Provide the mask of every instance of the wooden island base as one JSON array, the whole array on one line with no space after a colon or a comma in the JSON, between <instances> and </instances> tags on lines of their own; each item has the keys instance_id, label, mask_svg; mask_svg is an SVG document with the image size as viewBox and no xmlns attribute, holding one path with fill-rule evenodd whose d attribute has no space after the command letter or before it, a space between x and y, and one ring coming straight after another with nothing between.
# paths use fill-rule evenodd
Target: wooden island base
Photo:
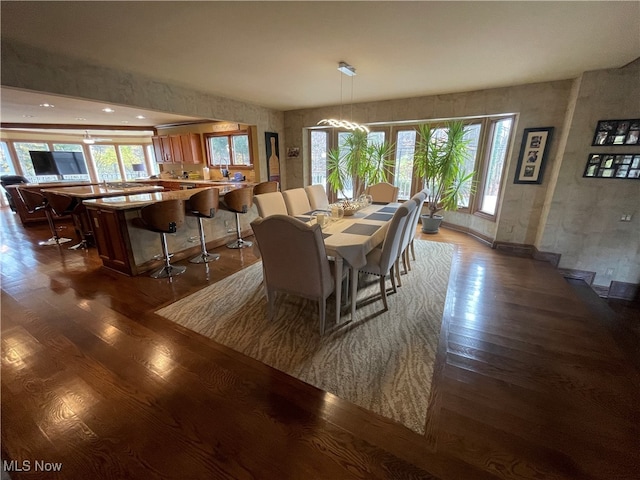
<instances>
[{"instance_id":1,"label":"wooden island base","mask_svg":"<svg viewBox=\"0 0 640 480\"><path fill-rule=\"evenodd\" d=\"M160 234L137 226L135 219L139 218L141 208L155 202L171 199L186 199L205 188L203 188L90 200L84 202L90 218L97 248L104 266L131 276L139 275L159 267L163 261L157 258L162 251ZM184 225L174 234L167 234L167 244L174 261L197 255L200 250L199 241L198 221L196 217L186 216ZM235 213L225 210L222 200L220 208L213 219L203 220L203 226L208 248L214 248L226 244L235 238ZM251 235L250 222L258 216L255 207L251 207L248 213L239 216L242 235ZM217 187L221 197L234 186Z\"/></svg>"}]
</instances>

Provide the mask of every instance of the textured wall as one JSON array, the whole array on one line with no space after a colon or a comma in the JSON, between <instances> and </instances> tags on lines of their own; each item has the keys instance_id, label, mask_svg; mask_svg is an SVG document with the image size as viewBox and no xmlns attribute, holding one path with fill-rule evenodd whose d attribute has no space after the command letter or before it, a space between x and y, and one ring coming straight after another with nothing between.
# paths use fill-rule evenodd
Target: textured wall
<instances>
[{"instance_id":1,"label":"textured wall","mask_svg":"<svg viewBox=\"0 0 640 480\"><path fill-rule=\"evenodd\" d=\"M520 142L524 128L554 126L558 135L562 130L572 81L568 80L462 93L358 104L353 105L352 119L362 123L409 121L454 117L474 116L509 113L518 113L513 151L507 160L507 169L504 179L504 199L498 223L471 215L445 212L446 221L470 228L487 237L506 242L534 244L549 182L548 174L557 158L557 141L552 141L545 179L541 185L531 185L513 184ZM287 146L303 147L307 139L305 127L315 126L320 119L339 116L340 106L285 112L285 129ZM292 186L303 186L307 181L310 160L306 156L287 162L287 185Z\"/></svg>"},{"instance_id":2,"label":"textured wall","mask_svg":"<svg viewBox=\"0 0 640 480\"><path fill-rule=\"evenodd\" d=\"M640 59L625 68L587 72L582 75L576 94L575 102L562 159L537 247L542 251L561 253L560 267L597 272L593 284L607 286L611 280L640 284L640 181L582 177L589 152L640 153L640 146L591 147L597 120L611 119L640 118ZM632 222L620 222L621 214L633 214Z\"/></svg>"},{"instance_id":3,"label":"textured wall","mask_svg":"<svg viewBox=\"0 0 640 480\"><path fill-rule=\"evenodd\" d=\"M177 114L256 125L260 166L260 172L266 172L266 153L264 132L276 132L282 137L284 133L283 113L278 111L222 97L215 96L176 86L166 84L144 76L91 65L75 59L49 53L23 44L2 41L2 85L12 87L80 98ZM284 141L280 140L280 148L283 152Z\"/></svg>"}]
</instances>

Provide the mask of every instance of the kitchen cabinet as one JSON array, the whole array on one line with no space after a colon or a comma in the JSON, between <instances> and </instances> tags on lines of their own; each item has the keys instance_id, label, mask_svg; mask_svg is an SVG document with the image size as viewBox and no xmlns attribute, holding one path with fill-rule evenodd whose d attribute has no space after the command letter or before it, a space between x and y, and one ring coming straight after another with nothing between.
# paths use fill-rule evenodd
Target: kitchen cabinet
<instances>
[{"instance_id":1,"label":"kitchen cabinet","mask_svg":"<svg viewBox=\"0 0 640 480\"><path fill-rule=\"evenodd\" d=\"M203 162L201 143L201 135L197 133L163 135L152 137L152 141L157 163L170 164L198 164Z\"/></svg>"},{"instance_id":2,"label":"kitchen cabinet","mask_svg":"<svg viewBox=\"0 0 640 480\"><path fill-rule=\"evenodd\" d=\"M130 242L128 236L128 232L123 212L117 211L92 208L87 208L91 222L96 246L100 257L104 265L115 270L125 273L130 274L133 261L131 251L127 247Z\"/></svg>"}]
</instances>

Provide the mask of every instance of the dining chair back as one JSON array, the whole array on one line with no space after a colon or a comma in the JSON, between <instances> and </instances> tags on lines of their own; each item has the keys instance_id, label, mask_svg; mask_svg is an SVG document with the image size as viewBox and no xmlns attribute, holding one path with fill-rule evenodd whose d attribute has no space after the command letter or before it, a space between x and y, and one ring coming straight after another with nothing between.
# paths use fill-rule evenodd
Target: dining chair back
<instances>
[{"instance_id":1,"label":"dining chair back","mask_svg":"<svg viewBox=\"0 0 640 480\"><path fill-rule=\"evenodd\" d=\"M398 286L402 286L401 278L401 274L399 266L400 260L402 260L404 270L406 274L410 269L410 263L408 257L409 246L414 237L420 212L424 201L426 197L425 193L419 192L411 198L407 204L410 210L409 217L406 223L402 236L401 244L399 249L399 253L396 259L395 268L396 277Z\"/></svg>"},{"instance_id":2,"label":"dining chair back","mask_svg":"<svg viewBox=\"0 0 640 480\"><path fill-rule=\"evenodd\" d=\"M319 315L320 333L324 334L326 313L326 300L334 290L335 284L326 252L320 226L316 224L309 225L288 215L275 214L264 218L258 218L251 223L262 260L265 287L269 304L269 312L272 319L275 312L276 293L281 292L316 300L319 306Z\"/></svg>"},{"instance_id":3,"label":"dining chair back","mask_svg":"<svg viewBox=\"0 0 640 480\"><path fill-rule=\"evenodd\" d=\"M289 215L294 216L306 213L312 210L307 194L304 188L296 188L294 189L286 190L282 192L287 210Z\"/></svg>"},{"instance_id":4,"label":"dining chair back","mask_svg":"<svg viewBox=\"0 0 640 480\"><path fill-rule=\"evenodd\" d=\"M216 188L208 188L192 195L186 202L186 214L197 218L201 252L198 256L190 259L190 263L206 263L220 259L220 254L209 253L206 248L206 238L203 226L203 219L208 218L214 218L215 214L219 206L219 190Z\"/></svg>"},{"instance_id":5,"label":"dining chair back","mask_svg":"<svg viewBox=\"0 0 640 480\"><path fill-rule=\"evenodd\" d=\"M329 208L329 203L327 195L324 186L319 184L309 185L304 187L309 200L311 210L325 210Z\"/></svg>"},{"instance_id":6,"label":"dining chair back","mask_svg":"<svg viewBox=\"0 0 640 480\"><path fill-rule=\"evenodd\" d=\"M276 181L265 181L258 184L254 186L253 191L253 196L258 195L266 193L277 192L279 189L279 183Z\"/></svg>"},{"instance_id":7,"label":"dining chair back","mask_svg":"<svg viewBox=\"0 0 640 480\"><path fill-rule=\"evenodd\" d=\"M402 239L402 235L405 226L409 218L410 211L415 208L415 203L411 201L406 201L395 212L391 220L388 228L381 248L375 248L366 256L367 264L359 270L380 277L380 290L385 310L388 309L385 280L387 275L390 275L392 284L393 292L397 292L394 272L395 274L395 265ZM351 281L357 281L356 278Z\"/></svg>"},{"instance_id":8,"label":"dining chair back","mask_svg":"<svg viewBox=\"0 0 640 480\"><path fill-rule=\"evenodd\" d=\"M399 187L393 185L387 182L381 182L370 186L365 189L365 194L371 195L373 203L390 203L398 201Z\"/></svg>"},{"instance_id":9,"label":"dining chair back","mask_svg":"<svg viewBox=\"0 0 640 480\"><path fill-rule=\"evenodd\" d=\"M224 195L224 202L228 210L235 213L236 221L236 231L237 237L235 241L227 244L227 248L237 249L250 247L254 244L250 241L247 241L242 238L241 231L239 214L246 214L252 205L253 189L247 188L237 188L230 191Z\"/></svg>"},{"instance_id":10,"label":"dining chair back","mask_svg":"<svg viewBox=\"0 0 640 480\"><path fill-rule=\"evenodd\" d=\"M162 249L163 253L164 265L161 269L151 274L152 278L162 278L171 277L183 273L187 268L183 266L175 266L170 263L170 256L166 238L166 234L170 233L174 233L184 224L185 216L185 208L184 201L179 199L171 199L157 202L143 207L140 211L142 227L161 234Z\"/></svg>"},{"instance_id":11,"label":"dining chair back","mask_svg":"<svg viewBox=\"0 0 640 480\"><path fill-rule=\"evenodd\" d=\"M276 214L287 215L288 213L282 192L276 191L272 192L255 195L253 200L256 205L259 216L263 218Z\"/></svg>"},{"instance_id":12,"label":"dining chair back","mask_svg":"<svg viewBox=\"0 0 640 480\"><path fill-rule=\"evenodd\" d=\"M53 219L52 208L47 199L41 192L28 188L24 188L18 187L18 192L26 208L29 213L34 213L41 210L45 213L52 236L52 237L46 240L37 243L42 246L58 245L72 241L72 239L58 236L58 230Z\"/></svg>"}]
</instances>

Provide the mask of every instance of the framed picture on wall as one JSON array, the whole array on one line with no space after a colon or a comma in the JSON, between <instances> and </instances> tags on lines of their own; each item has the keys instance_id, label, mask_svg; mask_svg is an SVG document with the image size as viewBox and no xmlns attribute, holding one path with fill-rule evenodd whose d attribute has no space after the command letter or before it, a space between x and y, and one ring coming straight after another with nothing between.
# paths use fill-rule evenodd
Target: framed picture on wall
<instances>
[{"instance_id":1,"label":"framed picture on wall","mask_svg":"<svg viewBox=\"0 0 640 480\"><path fill-rule=\"evenodd\" d=\"M591 146L633 145L640 145L640 119L625 119L623 120L602 120L598 121Z\"/></svg>"},{"instance_id":2,"label":"framed picture on wall","mask_svg":"<svg viewBox=\"0 0 640 480\"><path fill-rule=\"evenodd\" d=\"M514 183L521 184L541 184L546 160L551 139L554 127L541 127L539 128L530 128L524 130L522 142L515 176Z\"/></svg>"}]
</instances>

